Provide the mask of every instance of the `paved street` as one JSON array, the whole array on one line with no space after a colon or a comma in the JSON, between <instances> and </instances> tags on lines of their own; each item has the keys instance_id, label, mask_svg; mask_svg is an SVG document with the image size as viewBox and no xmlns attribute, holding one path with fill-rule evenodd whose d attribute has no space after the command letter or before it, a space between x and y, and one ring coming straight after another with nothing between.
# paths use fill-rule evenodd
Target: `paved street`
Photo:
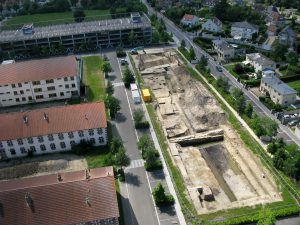
<instances>
[{"instance_id":1,"label":"paved street","mask_svg":"<svg viewBox=\"0 0 300 225\"><path fill-rule=\"evenodd\" d=\"M121 183L122 207L124 212L125 222L126 225L164 225L179 224L175 210L173 206L163 207L156 207L154 204L151 193L156 184L160 182L166 187L166 191L168 191L168 187L165 181L165 176L162 170L158 172L146 172L143 166L144 163L137 147L138 136L143 135L135 130L132 116L132 112L136 106L133 103L130 90L125 89L122 81L120 67L118 60L115 53L111 52L106 54L108 57L114 71L111 73L110 78L114 86L115 91L114 96L121 101L121 111L117 114L116 119L113 123L113 135L118 136L123 140L124 145L131 160L130 166L125 169L125 178L126 182Z\"/></svg>"},{"instance_id":2,"label":"paved street","mask_svg":"<svg viewBox=\"0 0 300 225\"><path fill-rule=\"evenodd\" d=\"M172 33L174 38L177 45L180 45L181 40L184 40L188 49L192 45L195 51L198 60L204 54L208 59L208 66L210 70L212 75L217 78L221 76L226 77L229 79L231 85L235 87L240 88L244 93L247 99L252 101L253 105L254 111L261 115L264 115L274 119L278 122L279 126L278 133L278 137L282 137L287 143L295 143L300 147L300 140L297 139L292 131L288 127L281 124L275 117L258 99L253 93L243 88L241 84L223 67L223 72L217 72L216 68L219 64L208 54L197 45L193 42L192 37L185 32L177 28L175 24L171 21L159 13L154 11L145 1L143 1L148 7L149 13L151 14L155 13L159 18L163 18L165 22L168 32Z\"/></svg>"}]
</instances>

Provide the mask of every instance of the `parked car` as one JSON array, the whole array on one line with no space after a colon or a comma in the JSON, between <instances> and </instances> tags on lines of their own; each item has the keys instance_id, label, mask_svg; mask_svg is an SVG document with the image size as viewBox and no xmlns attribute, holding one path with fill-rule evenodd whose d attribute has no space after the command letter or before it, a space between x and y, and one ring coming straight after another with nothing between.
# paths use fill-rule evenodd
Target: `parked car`
<instances>
[{"instance_id":1,"label":"parked car","mask_svg":"<svg viewBox=\"0 0 300 225\"><path fill-rule=\"evenodd\" d=\"M216 70L219 72L222 72L223 71L221 67L220 66L216 66Z\"/></svg>"},{"instance_id":2,"label":"parked car","mask_svg":"<svg viewBox=\"0 0 300 225\"><path fill-rule=\"evenodd\" d=\"M128 61L125 59L121 59L120 61L121 65L128 65Z\"/></svg>"}]
</instances>

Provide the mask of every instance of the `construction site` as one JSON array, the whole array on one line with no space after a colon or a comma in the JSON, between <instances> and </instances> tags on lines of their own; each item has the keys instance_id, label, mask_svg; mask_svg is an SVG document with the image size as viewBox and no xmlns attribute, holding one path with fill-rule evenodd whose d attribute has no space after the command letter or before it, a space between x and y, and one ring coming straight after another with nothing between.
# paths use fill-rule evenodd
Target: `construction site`
<instances>
[{"instance_id":1,"label":"construction site","mask_svg":"<svg viewBox=\"0 0 300 225\"><path fill-rule=\"evenodd\" d=\"M202 83L192 78L178 54L174 49L152 49L142 51L137 55L132 56L135 63L140 72L145 87L149 87L154 95L152 104L155 106L157 117L162 127L168 142L168 149L174 164L179 168L185 183L191 201L199 215L227 209L268 203L282 200L281 195L273 178L269 171L263 167L258 157L248 150L238 134L227 120L227 116L215 98L205 87Z\"/></svg>"}]
</instances>

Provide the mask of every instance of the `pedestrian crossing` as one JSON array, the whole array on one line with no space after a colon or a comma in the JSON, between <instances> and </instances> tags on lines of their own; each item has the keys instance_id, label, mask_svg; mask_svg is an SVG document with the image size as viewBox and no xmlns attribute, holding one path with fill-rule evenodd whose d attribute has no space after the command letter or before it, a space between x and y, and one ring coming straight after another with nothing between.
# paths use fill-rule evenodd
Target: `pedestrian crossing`
<instances>
[{"instance_id":1,"label":"pedestrian crossing","mask_svg":"<svg viewBox=\"0 0 300 225\"><path fill-rule=\"evenodd\" d=\"M144 166L144 160L143 159L140 159L136 160L131 160L131 162L129 166L127 167L126 168L126 169L130 169L142 167Z\"/></svg>"},{"instance_id":2,"label":"pedestrian crossing","mask_svg":"<svg viewBox=\"0 0 300 225\"><path fill-rule=\"evenodd\" d=\"M124 83L122 82L116 82L114 83L113 84L114 87L124 86Z\"/></svg>"}]
</instances>

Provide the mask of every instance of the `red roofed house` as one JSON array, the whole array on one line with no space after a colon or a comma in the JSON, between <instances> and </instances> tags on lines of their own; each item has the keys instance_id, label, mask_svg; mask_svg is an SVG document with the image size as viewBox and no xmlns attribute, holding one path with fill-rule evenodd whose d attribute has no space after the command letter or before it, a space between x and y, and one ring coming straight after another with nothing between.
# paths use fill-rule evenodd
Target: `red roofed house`
<instances>
[{"instance_id":1,"label":"red roofed house","mask_svg":"<svg viewBox=\"0 0 300 225\"><path fill-rule=\"evenodd\" d=\"M80 95L80 74L78 69L77 71L78 65L75 56L68 56L66 57L59 57L26 61L6 64L7 63L0 64L0 107L10 106L24 104L71 98L71 97Z\"/></svg>"},{"instance_id":2,"label":"red roofed house","mask_svg":"<svg viewBox=\"0 0 300 225\"><path fill-rule=\"evenodd\" d=\"M185 14L181 20L181 24L186 25L184 26L189 26L191 27L196 25L199 24L199 18L197 16L189 14Z\"/></svg>"},{"instance_id":3,"label":"red roofed house","mask_svg":"<svg viewBox=\"0 0 300 225\"><path fill-rule=\"evenodd\" d=\"M5 114L0 114L0 159L23 157L28 155L28 152L35 154L51 153L70 150L73 145L79 144L83 140L91 142L94 146L107 145L107 124L105 112L105 107L103 102L98 102L96 103L88 103L47 108L42 108L24 112L16 112Z\"/></svg>"},{"instance_id":4,"label":"red roofed house","mask_svg":"<svg viewBox=\"0 0 300 225\"><path fill-rule=\"evenodd\" d=\"M115 184L114 181L114 175L112 167L106 167L89 170L47 175L4 181L0 181L0 225L86 225L90 224L97 225L118 225L119 212L118 208Z\"/></svg>"}]
</instances>

